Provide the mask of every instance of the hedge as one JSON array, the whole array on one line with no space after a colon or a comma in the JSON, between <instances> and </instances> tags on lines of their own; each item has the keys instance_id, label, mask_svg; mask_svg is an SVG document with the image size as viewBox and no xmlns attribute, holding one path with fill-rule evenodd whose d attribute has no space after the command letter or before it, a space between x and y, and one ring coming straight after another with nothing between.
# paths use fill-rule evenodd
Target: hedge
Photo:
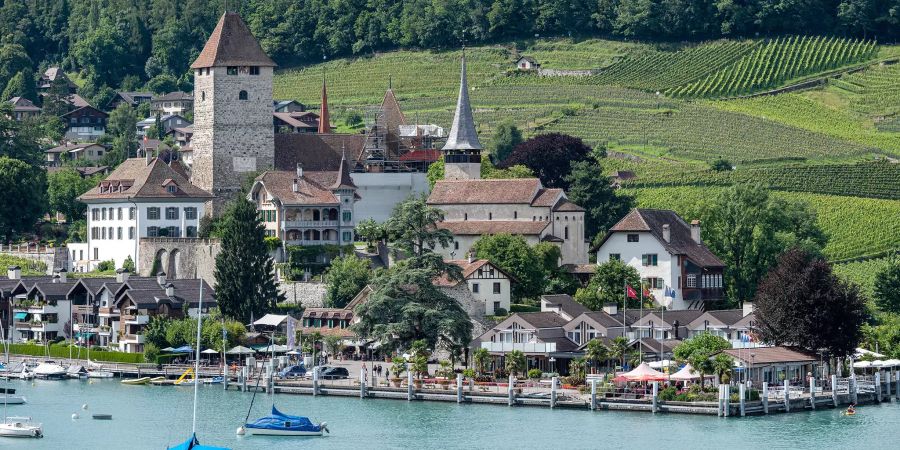
<instances>
[{"instance_id":1,"label":"hedge","mask_svg":"<svg viewBox=\"0 0 900 450\"><path fill-rule=\"evenodd\" d=\"M91 350L90 355L91 360L109 362L134 363L144 363L144 358L142 353L133 353L102 351ZM47 351L45 346L33 344L9 344L9 351L11 354L43 357L47 355ZM56 358L69 358L69 348L64 345L51 345L49 348L49 356ZM73 347L72 351L73 355L79 350ZM86 349L82 349L82 355L86 357Z\"/></svg>"}]
</instances>

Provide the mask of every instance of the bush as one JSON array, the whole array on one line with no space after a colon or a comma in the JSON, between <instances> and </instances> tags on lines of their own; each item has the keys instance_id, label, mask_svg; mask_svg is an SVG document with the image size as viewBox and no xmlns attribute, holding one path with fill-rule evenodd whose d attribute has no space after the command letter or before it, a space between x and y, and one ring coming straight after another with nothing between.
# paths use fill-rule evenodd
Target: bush
<instances>
[{"instance_id":1,"label":"bush","mask_svg":"<svg viewBox=\"0 0 900 450\"><path fill-rule=\"evenodd\" d=\"M676 388L672 387L668 387L659 391L658 396L659 400L664 401L670 401L675 400L678 394Z\"/></svg>"},{"instance_id":2,"label":"bush","mask_svg":"<svg viewBox=\"0 0 900 450\"><path fill-rule=\"evenodd\" d=\"M462 371L463 376L466 378L470 379L474 379L476 375L475 370L471 368L467 368Z\"/></svg>"},{"instance_id":3,"label":"bush","mask_svg":"<svg viewBox=\"0 0 900 450\"><path fill-rule=\"evenodd\" d=\"M159 355L160 349L155 345L151 343L147 343L144 347L144 361L156 361Z\"/></svg>"},{"instance_id":4,"label":"bush","mask_svg":"<svg viewBox=\"0 0 900 450\"><path fill-rule=\"evenodd\" d=\"M97 351L91 350L91 360L107 362L136 363L141 363L145 362L143 353L132 353L105 351ZM46 355L46 350L44 346L35 344L9 344L9 352L12 354L42 357ZM59 358L67 358L69 354L68 346L51 345L49 348L50 357Z\"/></svg>"},{"instance_id":5,"label":"bush","mask_svg":"<svg viewBox=\"0 0 900 450\"><path fill-rule=\"evenodd\" d=\"M527 372L528 378L533 379L539 379L542 377L543 373L540 369L534 368L535 369L531 369Z\"/></svg>"},{"instance_id":6,"label":"bush","mask_svg":"<svg viewBox=\"0 0 900 450\"><path fill-rule=\"evenodd\" d=\"M282 241L276 236L267 236L263 239L267 248L270 252L277 250L282 245Z\"/></svg>"},{"instance_id":7,"label":"bush","mask_svg":"<svg viewBox=\"0 0 900 450\"><path fill-rule=\"evenodd\" d=\"M494 315L497 316L506 316L509 314L507 310L503 308L496 308L494 312Z\"/></svg>"},{"instance_id":8,"label":"bush","mask_svg":"<svg viewBox=\"0 0 900 450\"><path fill-rule=\"evenodd\" d=\"M510 304L510 312L515 313L540 312L540 307L522 304ZM500 314L495 314L498 315Z\"/></svg>"},{"instance_id":9,"label":"bush","mask_svg":"<svg viewBox=\"0 0 900 450\"><path fill-rule=\"evenodd\" d=\"M95 270L99 272L103 272L116 270L115 269L115 264L114 260L109 260L105 261L102 261L98 263Z\"/></svg>"}]
</instances>

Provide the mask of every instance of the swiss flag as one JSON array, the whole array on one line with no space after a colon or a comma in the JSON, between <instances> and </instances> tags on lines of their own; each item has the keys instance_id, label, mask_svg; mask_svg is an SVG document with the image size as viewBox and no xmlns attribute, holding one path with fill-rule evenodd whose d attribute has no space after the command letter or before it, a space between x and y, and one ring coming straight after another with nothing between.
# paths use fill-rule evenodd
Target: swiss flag
<instances>
[{"instance_id":1,"label":"swiss flag","mask_svg":"<svg viewBox=\"0 0 900 450\"><path fill-rule=\"evenodd\" d=\"M629 298L635 299L639 298L637 293L630 285L626 285L626 293Z\"/></svg>"}]
</instances>

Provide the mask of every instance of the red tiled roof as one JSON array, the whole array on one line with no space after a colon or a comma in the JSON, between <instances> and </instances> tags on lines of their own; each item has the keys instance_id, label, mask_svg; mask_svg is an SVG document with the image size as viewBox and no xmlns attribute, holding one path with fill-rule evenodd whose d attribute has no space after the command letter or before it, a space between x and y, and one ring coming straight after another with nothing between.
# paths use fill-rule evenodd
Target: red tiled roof
<instances>
[{"instance_id":1,"label":"red tiled roof","mask_svg":"<svg viewBox=\"0 0 900 450\"><path fill-rule=\"evenodd\" d=\"M536 178L527 178L523 179L494 179L472 180L440 180L436 182L426 203L434 205L453 204L531 204L540 193L541 185L540 180Z\"/></svg>"},{"instance_id":2,"label":"red tiled roof","mask_svg":"<svg viewBox=\"0 0 900 450\"><path fill-rule=\"evenodd\" d=\"M220 19L200 54L191 66L192 69L219 66L260 66L275 67L276 65L265 53L256 39L238 14L227 11Z\"/></svg>"},{"instance_id":3,"label":"red tiled roof","mask_svg":"<svg viewBox=\"0 0 900 450\"><path fill-rule=\"evenodd\" d=\"M212 198L211 194L191 184L184 175L158 158L152 158L148 164L146 158L131 158L126 160L115 169L98 185L79 197L82 200L141 198L154 198L175 199L179 198L202 199ZM163 184L169 179L178 186L175 193L170 193ZM99 186L110 186L113 188L101 194Z\"/></svg>"},{"instance_id":4,"label":"red tiled roof","mask_svg":"<svg viewBox=\"0 0 900 450\"><path fill-rule=\"evenodd\" d=\"M650 232L667 251L674 255L685 255L693 262L702 267L724 267L724 263L702 243L697 243L691 236L690 226L679 216L674 211L651 209L634 209L614 226L610 230L601 242L601 247L614 232L642 231ZM670 239L667 243L663 238L662 228L667 223L670 228Z\"/></svg>"},{"instance_id":5,"label":"red tiled roof","mask_svg":"<svg viewBox=\"0 0 900 450\"><path fill-rule=\"evenodd\" d=\"M296 169L296 165L300 163L305 170L318 171L334 171L338 170L342 156L345 150L348 161L358 161L362 155L366 136L362 134L324 134L302 133L276 133L275 138L275 170L282 170L291 171Z\"/></svg>"},{"instance_id":6,"label":"red tiled roof","mask_svg":"<svg viewBox=\"0 0 900 450\"><path fill-rule=\"evenodd\" d=\"M337 205L341 203L329 187L337 178L337 172L305 172L303 177L298 178L295 171L266 171L257 178L272 197L276 198L285 205ZM296 179L298 187L297 192L293 192L293 183Z\"/></svg>"},{"instance_id":7,"label":"red tiled roof","mask_svg":"<svg viewBox=\"0 0 900 450\"><path fill-rule=\"evenodd\" d=\"M549 222L543 221L526 221L522 220L510 221L488 220L490 221L444 221L437 224L438 228L448 230L455 235L488 235L505 233L517 235L539 235L543 230L549 226Z\"/></svg>"},{"instance_id":8,"label":"red tiled roof","mask_svg":"<svg viewBox=\"0 0 900 450\"><path fill-rule=\"evenodd\" d=\"M399 161L420 161L433 162L439 160L441 156L440 150L430 149L426 150L415 150L411 151L399 156Z\"/></svg>"},{"instance_id":9,"label":"red tiled roof","mask_svg":"<svg viewBox=\"0 0 900 450\"><path fill-rule=\"evenodd\" d=\"M554 188L546 188L540 190L537 195L531 203L533 206L546 207L550 207L556 204L564 194L562 189Z\"/></svg>"}]
</instances>

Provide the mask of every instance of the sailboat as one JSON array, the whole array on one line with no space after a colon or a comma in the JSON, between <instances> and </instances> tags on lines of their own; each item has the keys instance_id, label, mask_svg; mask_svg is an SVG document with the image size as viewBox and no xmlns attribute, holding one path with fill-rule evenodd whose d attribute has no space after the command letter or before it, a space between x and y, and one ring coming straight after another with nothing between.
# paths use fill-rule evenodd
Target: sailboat
<instances>
[{"instance_id":1,"label":"sailboat","mask_svg":"<svg viewBox=\"0 0 900 450\"><path fill-rule=\"evenodd\" d=\"M256 394L256 389L254 393L248 412L245 424L237 429L237 435L246 435L299 436L322 436L323 432L330 433L325 422L315 424L308 417L288 415L281 412L275 407L274 396L274 391L272 394L273 399L271 413L270 415L258 419L251 423L247 422ZM272 350L272 359L274 362L274 333L270 347Z\"/></svg>"},{"instance_id":2,"label":"sailboat","mask_svg":"<svg viewBox=\"0 0 900 450\"><path fill-rule=\"evenodd\" d=\"M9 403L9 382L7 376L6 381L6 385L4 389L4 421L0 425L0 436L5 437L15 437L38 438L43 437L42 424L33 424L30 417L19 417L7 416L7 410ZM5 347L7 361L9 358L9 347L7 343ZM2 324L0 324L0 335L3 334Z\"/></svg>"},{"instance_id":3,"label":"sailboat","mask_svg":"<svg viewBox=\"0 0 900 450\"><path fill-rule=\"evenodd\" d=\"M227 448L207 446L201 445L196 435L197 408L198 388L199 383L194 383L193 413L192 428L192 433L188 440L174 447L167 447L167 449L178 450L231 450ZM203 293L203 280L200 278L200 291L198 307L198 313L197 337L195 353L195 361L194 374L199 373L200 350L201 342L202 313Z\"/></svg>"}]
</instances>

